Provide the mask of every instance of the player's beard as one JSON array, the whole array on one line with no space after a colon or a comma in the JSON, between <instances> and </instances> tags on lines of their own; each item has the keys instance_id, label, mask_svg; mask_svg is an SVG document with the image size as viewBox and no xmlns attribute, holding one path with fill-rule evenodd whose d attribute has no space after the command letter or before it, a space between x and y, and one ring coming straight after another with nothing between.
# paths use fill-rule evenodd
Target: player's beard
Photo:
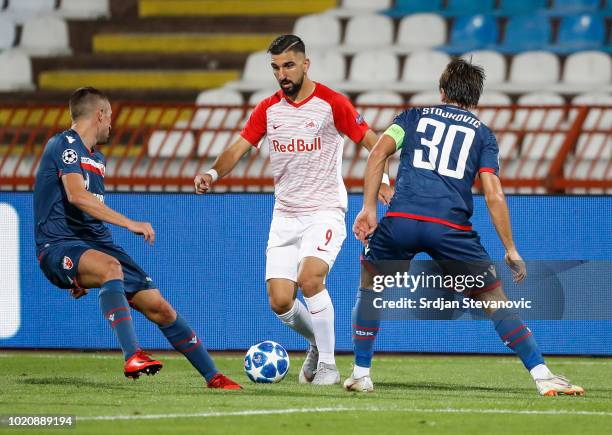
<instances>
[{"instance_id":1,"label":"player's beard","mask_svg":"<svg viewBox=\"0 0 612 435\"><path fill-rule=\"evenodd\" d=\"M303 76L302 79L298 82L293 82L287 79L285 79L279 83L280 86L286 96L292 97L298 94L303 84ZM286 84L291 84L291 86L285 87L282 86Z\"/></svg>"},{"instance_id":2,"label":"player's beard","mask_svg":"<svg viewBox=\"0 0 612 435\"><path fill-rule=\"evenodd\" d=\"M97 139L97 143L98 145L102 145L107 144L110 140L111 132L111 128L109 127L106 131L102 131L100 135L99 135Z\"/></svg>"}]
</instances>

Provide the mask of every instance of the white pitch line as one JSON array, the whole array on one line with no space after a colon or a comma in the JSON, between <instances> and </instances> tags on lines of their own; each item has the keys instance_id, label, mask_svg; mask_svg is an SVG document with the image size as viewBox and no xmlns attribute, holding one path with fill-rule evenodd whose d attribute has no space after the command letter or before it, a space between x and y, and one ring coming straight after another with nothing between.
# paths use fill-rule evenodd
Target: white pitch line
<instances>
[{"instance_id":1,"label":"white pitch line","mask_svg":"<svg viewBox=\"0 0 612 435\"><path fill-rule=\"evenodd\" d=\"M582 416L597 416L612 417L612 412L598 411L556 410L528 410L492 409L446 408L439 409L423 408L361 408L339 407L330 407L326 408L296 408L261 410L246 410L242 411L171 414L129 415L105 416L77 417L77 421L105 421L128 420L151 420L185 418L198 418L265 415L311 413L322 413L363 411L370 412L428 413L433 414L439 413L454 414L490 414L531 415L559 415Z\"/></svg>"}]
</instances>

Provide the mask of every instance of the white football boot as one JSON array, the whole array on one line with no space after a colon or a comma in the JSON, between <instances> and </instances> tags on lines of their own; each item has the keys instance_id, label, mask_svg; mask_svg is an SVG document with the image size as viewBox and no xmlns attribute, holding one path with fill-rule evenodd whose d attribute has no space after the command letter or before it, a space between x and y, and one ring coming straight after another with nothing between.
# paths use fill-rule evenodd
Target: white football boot
<instances>
[{"instance_id":1,"label":"white football boot","mask_svg":"<svg viewBox=\"0 0 612 435\"><path fill-rule=\"evenodd\" d=\"M578 396L585 396L585 390L581 387L576 385L572 385L569 380L562 376L554 375L549 378L537 379L535 380L537 388L539 394L543 396L571 395Z\"/></svg>"},{"instance_id":2,"label":"white football boot","mask_svg":"<svg viewBox=\"0 0 612 435\"><path fill-rule=\"evenodd\" d=\"M312 382L314 378L317 367L319 353L317 347L313 345L310 346L303 364L298 377L299 384L307 384Z\"/></svg>"},{"instance_id":3,"label":"white football boot","mask_svg":"<svg viewBox=\"0 0 612 435\"><path fill-rule=\"evenodd\" d=\"M374 391L373 383L370 376L365 376L358 378L354 378L354 376L351 372L351 376L345 380L343 385L345 390L349 391L362 392L370 392Z\"/></svg>"},{"instance_id":4,"label":"white football boot","mask_svg":"<svg viewBox=\"0 0 612 435\"><path fill-rule=\"evenodd\" d=\"M340 383L340 375L335 364L329 364L322 362L318 364L318 366L314 378L312 382L313 385L332 385Z\"/></svg>"}]
</instances>

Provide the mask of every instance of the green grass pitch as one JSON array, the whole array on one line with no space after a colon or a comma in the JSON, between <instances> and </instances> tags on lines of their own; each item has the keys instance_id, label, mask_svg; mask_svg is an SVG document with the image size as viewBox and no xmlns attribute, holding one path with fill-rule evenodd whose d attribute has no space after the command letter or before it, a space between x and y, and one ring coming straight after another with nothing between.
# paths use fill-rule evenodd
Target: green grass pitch
<instances>
[{"instance_id":1,"label":"green grass pitch","mask_svg":"<svg viewBox=\"0 0 612 435\"><path fill-rule=\"evenodd\" d=\"M509 433L558 434L563 433L612 434L612 359L580 358L546 358L554 373L563 374L587 390L586 397L539 397L531 379L517 359L512 357L383 355L376 358L373 373L376 391L369 394L346 393L340 386L318 387L297 384L297 373L304 355L291 354L291 372L281 383L272 385L253 384L243 375L241 355L217 354L216 361L221 370L243 384L244 390L239 392L208 390L195 370L178 354L155 354L166 365L158 375L133 381L123 377L120 353L0 352L0 414L76 414L76 426L66 433L81 434L249 434L298 433L337 434L473 434ZM3 427L0 433L40 433L61 434L63 430L19 429ZM350 372L350 356L340 356L338 362L343 378Z\"/></svg>"}]
</instances>

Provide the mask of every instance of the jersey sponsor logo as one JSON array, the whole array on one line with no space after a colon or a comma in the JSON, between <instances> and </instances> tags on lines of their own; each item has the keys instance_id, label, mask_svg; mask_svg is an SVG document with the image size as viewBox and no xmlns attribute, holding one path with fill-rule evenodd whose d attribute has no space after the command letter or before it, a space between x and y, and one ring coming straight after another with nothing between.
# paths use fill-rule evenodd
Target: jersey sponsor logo
<instances>
[{"instance_id":1,"label":"jersey sponsor logo","mask_svg":"<svg viewBox=\"0 0 612 435\"><path fill-rule=\"evenodd\" d=\"M310 152L317 151L321 150L321 137L317 137L311 142L307 142L303 139L291 139L291 142L284 144L276 140L272 140L273 149L275 152L279 152L283 153L287 152L291 153L298 152Z\"/></svg>"},{"instance_id":2,"label":"jersey sponsor logo","mask_svg":"<svg viewBox=\"0 0 612 435\"><path fill-rule=\"evenodd\" d=\"M73 268L74 264L71 258L67 256L64 256L63 261L63 268L66 270L70 270Z\"/></svg>"},{"instance_id":3,"label":"jersey sponsor logo","mask_svg":"<svg viewBox=\"0 0 612 435\"><path fill-rule=\"evenodd\" d=\"M62 160L64 164L73 164L77 162L78 158L78 156L75 150L69 148L65 150L64 150L62 154Z\"/></svg>"},{"instance_id":4,"label":"jersey sponsor logo","mask_svg":"<svg viewBox=\"0 0 612 435\"><path fill-rule=\"evenodd\" d=\"M105 165L92 159L88 157L81 157L81 167L86 170L93 172L103 177L105 176Z\"/></svg>"}]
</instances>

